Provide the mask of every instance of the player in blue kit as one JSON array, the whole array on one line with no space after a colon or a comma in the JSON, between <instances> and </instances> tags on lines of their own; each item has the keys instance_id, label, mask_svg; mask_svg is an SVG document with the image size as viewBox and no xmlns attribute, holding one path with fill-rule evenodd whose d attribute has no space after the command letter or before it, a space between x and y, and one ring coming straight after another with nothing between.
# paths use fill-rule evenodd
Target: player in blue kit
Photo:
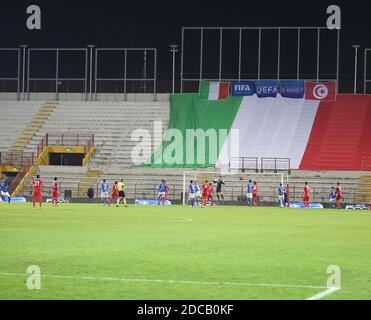
<instances>
[{"instance_id":1,"label":"player in blue kit","mask_svg":"<svg viewBox=\"0 0 371 320\"><path fill-rule=\"evenodd\" d=\"M161 201L164 206L165 204L166 198L166 194L168 190L168 188L165 180L162 180L158 188L158 205L162 204L161 203Z\"/></svg>"},{"instance_id":2,"label":"player in blue kit","mask_svg":"<svg viewBox=\"0 0 371 320\"><path fill-rule=\"evenodd\" d=\"M109 185L106 181L105 179L104 179L101 185L101 198L104 206L109 205Z\"/></svg>"},{"instance_id":3,"label":"player in blue kit","mask_svg":"<svg viewBox=\"0 0 371 320\"><path fill-rule=\"evenodd\" d=\"M249 183L247 185L247 202L248 206L252 206L253 193L254 185L252 182L252 180L249 180Z\"/></svg>"},{"instance_id":4,"label":"player in blue kit","mask_svg":"<svg viewBox=\"0 0 371 320\"><path fill-rule=\"evenodd\" d=\"M195 203L198 207L199 203L200 200L201 202L201 190L200 185L196 182L198 181L194 181L195 197Z\"/></svg>"},{"instance_id":5,"label":"player in blue kit","mask_svg":"<svg viewBox=\"0 0 371 320\"><path fill-rule=\"evenodd\" d=\"M0 179L0 202L4 201L4 199L2 195L2 189L4 185L4 184Z\"/></svg>"},{"instance_id":6,"label":"player in blue kit","mask_svg":"<svg viewBox=\"0 0 371 320\"><path fill-rule=\"evenodd\" d=\"M284 188L282 183L281 183L278 189L278 194L280 207L283 208L285 207L285 188Z\"/></svg>"},{"instance_id":7,"label":"player in blue kit","mask_svg":"<svg viewBox=\"0 0 371 320\"><path fill-rule=\"evenodd\" d=\"M191 206L194 207L195 201L195 186L192 180L191 179L189 186L189 201L191 202Z\"/></svg>"},{"instance_id":8,"label":"player in blue kit","mask_svg":"<svg viewBox=\"0 0 371 320\"><path fill-rule=\"evenodd\" d=\"M9 186L6 182L2 184L0 192L2 197L3 197L4 201L5 201L6 197L8 199L8 203L9 203L11 202L11 198L9 192Z\"/></svg>"}]
</instances>

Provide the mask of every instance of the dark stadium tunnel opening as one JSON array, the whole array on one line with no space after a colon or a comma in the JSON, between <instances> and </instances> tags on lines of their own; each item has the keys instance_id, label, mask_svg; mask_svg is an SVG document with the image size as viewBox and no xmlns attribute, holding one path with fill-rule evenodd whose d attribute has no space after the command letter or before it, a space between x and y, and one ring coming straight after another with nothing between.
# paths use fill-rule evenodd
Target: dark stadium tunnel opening
<instances>
[{"instance_id":1,"label":"dark stadium tunnel opening","mask_svg":"<svg viewBox=\"0 0 371 320\"><path fill-rule=\"evenodd\" d=\"M83 164L84 154L74 153L75 154L63 153L50 153L49 156L49 164L55 166L83 166Z\"/></svg>"}]
</instances>

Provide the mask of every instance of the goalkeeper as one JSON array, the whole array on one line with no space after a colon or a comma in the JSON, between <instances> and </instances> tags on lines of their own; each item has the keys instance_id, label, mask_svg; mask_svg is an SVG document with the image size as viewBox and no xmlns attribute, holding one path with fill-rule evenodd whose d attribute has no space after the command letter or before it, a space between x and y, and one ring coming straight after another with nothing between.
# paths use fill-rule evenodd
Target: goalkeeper
<instances>
[{"instance_id":1,"label":"goalkeeper","mask_svg":"<svg viewBox=\"0 0 371 320\"><path fill-rule=\"evenodd\" d=\"M221 175L220 175L218 180L214 180L214 182L216 185L216 190L218 202L218 205L220 202L220 198L222 201L224 205L224 195L222 191L222 186L226 185L225 184L224 180L223 180Z\"/></svg>"}]
</instances>

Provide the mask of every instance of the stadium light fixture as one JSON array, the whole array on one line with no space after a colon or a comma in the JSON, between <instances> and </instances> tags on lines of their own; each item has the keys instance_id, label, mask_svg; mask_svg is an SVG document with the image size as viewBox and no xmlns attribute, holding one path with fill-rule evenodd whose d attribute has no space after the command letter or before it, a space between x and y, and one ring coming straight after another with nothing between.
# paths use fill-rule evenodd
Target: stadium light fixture
<instances>
[{"instance_id":1,"label":"stadium light fixture","mask_svg":"<svg viewBox=\"0 0 371 320\"><path fill-rule=\"evenodd\" d=\"M179 50L178 49L178 45L174 44L171 44L170 47L170 51L172 54L172 61L173 65L172 68L172 92L174 95L175 91L175 70L176 54Z\"/></svg>"},{"instance_id":2,"label":"stadium light fixture","mask_svg":"<svg viewBox=\"0 0 371 320\"><path fill-rule=\"evenodd\" d=\"M358 93L357 92L357 77L358 61L358 50L360 47L360 45L353 45L353 47L355 50L355 65L354 82L354 94Z\"/></svg>"}]
</instances>

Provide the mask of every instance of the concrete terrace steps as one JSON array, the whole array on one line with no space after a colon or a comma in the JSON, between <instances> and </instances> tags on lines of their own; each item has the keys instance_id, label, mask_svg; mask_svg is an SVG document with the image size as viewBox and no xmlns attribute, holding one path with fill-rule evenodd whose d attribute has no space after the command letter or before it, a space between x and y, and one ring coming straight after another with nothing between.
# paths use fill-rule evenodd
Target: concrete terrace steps
<instances>
[{"instance_id":1,"label":"concrete terrace steps","mask_svg":"<svg viewBox=\"0 0 371 320\"><path fill-rule=\"evenodd\" d=\"M101 174L101 169L91 169L89 168L85 173L83 177L81 177L77 187L72 188L73 195L74 194L78 196L76 197L85 197L89 188L95 188L98 182L98 179Z\"/></svg>"},{"instance_id":2,"label":"concrete terrace steps","mask_svg":"<svg viewBox=\"0 0 371 320\"><path fill-rule=\"evenodd\" d=\"M193 170L172 169L128 168L124 170L116 168L108 168L97 177L93 175L87 175L82 167L44 167L40 166L39 171L47 186L51 186L54 176L60 177L61 183L61 193L65 190L72 190L73 197L79 196L85 198L87 189L90 187L94 188L96 195L100 195L100 184L103 178L107 180L111 187L115 180L124 179L129 199L138 198L144 198L151 199L156 196L158 183L163 179L167 179L170 189L169 195L171 199L180 200L183 187L183 171L191 171ZM313 173L297 172L295 176L290 177L290 183L292 195L292 199L296 201L301 201L301 195L304 183L307 179L315 192L316 201L327 202L327 198L331 187L338 181L342 184L345 195L345 202L354 203L354 197L353 191L357 186L358 180L355 173L349 174L347 178L341 179L343 172L324 172L323 177L319 172ZM262 201L276 201L277 196L276 191L279 181L279 176L263 176L252 173L247 175L238 174L230 177L226 176L224 178L227 184L224 189L224 193L228 201L232 200L237 201L237 197L243 197L245 192L244 188L248 178L257 179L259 185ZM212 171L217 178L218 173L212 169L196 170L198 171L207 172ZM29 188L24 191L30 193L31 189ZM186 185L191 177L187 177ZM89 178L84 181L85 176ZM240 176L244 178L242 182Z\"/></svg>"},{"instance_id":3,"label":"concrete terrace steps","mask_svg":"<svg viewBox=\"0 0 371 320\"><path fill-rule=\"evenodd\" d=\"M13 153L17 153L24 152L28 144L32 139L32 138L50 116L54 110L57 106L50 106L45 104L40 107L39 111L35 114L33 118L17 139L14 144L10 147L9 152ZM37 125L36 122L34 122L37 121Z\"/></svg>"},{"instance_id":4,"label":"concrete terrace steps","mask_svg":"<svg viewBox=\"0 0 371 320\"><path fill-rule=\"evenodd\" d=\"M37 173L41 175L41 177L44 182L44 194L49 196L51 193L51 189L54 177L58 177L60 185L60 190L63 195L64 190L70 190L77 185L79 180L83 177L87 169L86 167L76 166L67 167L59 166L38 166ZM23 195L32 195L32 188L28 182L23 191Z\"/></svg>"},{"instance_id":5,"label":"concrete terrace steps","mask_svg":"<svg viewBox=\"0 0 371 320\"><path fill-rule=\"evenodd\" d=\"M359 180L359 185L357 190L356 197L357 202L362 203L371 203L371 175L367 174L364 174Z\"/></svg>"},{"instance_id":6,"label":"concrete terrace steps","mask_svg":"<svg viewBox=\"0 0 371 320\"><path fill-rule=\"evenodd\" d=\"M32 121L33 117L37 114L43 102L41 101L12 101L2 100L0 103L0 111L1 109L0 118L1 123L0 128L0 150L4 152L8 151L11 146L16 142L16 140Z\"/></svg>"},{"instance_id":7,"label":"concrete terrace steps","mask_svg":"<svg viewBox=\"0 0 371 320\"><path fill-rule=\"evenodd\" d=\"M166 130L169 117L169 102L75 102L63 101L58 107L42 128L27 146L27 150L31 152L36 149L39 141L46 132L95 133L95 146L98 151L90 160L91 166L100 166L109 165L115 162L119 163L126 167L131 165L130 153L133 145L131 142L131 134L134 130L139 128L153 131L153 127L154 121L163 121L162 129Z\"/></svg>"}]
</instances>

